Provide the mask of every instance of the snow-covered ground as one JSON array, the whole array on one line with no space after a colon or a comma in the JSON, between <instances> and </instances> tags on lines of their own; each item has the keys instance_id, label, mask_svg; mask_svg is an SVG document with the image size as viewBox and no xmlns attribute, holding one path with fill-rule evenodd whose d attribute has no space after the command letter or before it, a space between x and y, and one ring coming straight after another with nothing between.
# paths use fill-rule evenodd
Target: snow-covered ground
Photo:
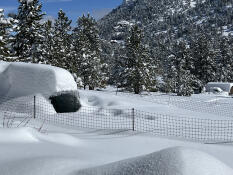
<instances>
[{"instance_id":1,"label":"snow-covered ground","mask_svg":"<svg viewBox=\"0 0 233 175\"><path fill-rule=\"evenodd\" d=\"M208 145L158 138L151 136L141 135L137 133L129 132L119 133L111 131L91 130L77 129L73 130L69 129L64 129L56 127L45 134L38 133L37 131L29 128L11 129L7 129L1 130L0 139L0 160L1 174L6 175L16 175L20 174L29 175L49 175L54 174L58 175L109 174L159 174L174 175L174 171L176 175L231 175L233 171L232 159L233 155L232 146L228 145ZM123 162L116 162L124 160Z\"/></svg>"},{"instance_id":2,"label":"snow-covered ground","mask_svg":"<svg viewBox=\"0 0 233 175\"><path fill-rule=\"evenodd\" d=\"M62 125L49 123L44 123L43 120L37 120L31 119L28 123L19 126L28 126L20 128L8 128L0 129L0 164L1 174L6 175L14 175L18 174L31 175L41 174L46 175L57 174L55 175L104 174L110 174L119 175L128 174L185 175L229 175L233 174L233 148L231 143L225 144L204 144L185 141L180 139L178 140L159 137L154 136L149 133L141 133L128 130L92 129L76 127L70 127ZM177 97L156 93L149 95L144 95L140 96L126 93L115 93L115 89L108 88L107 90L101 91L89 91L79 90L82 106L110 109L129 109L133 108L147 112L165 114L180 117L185 117L216 120L220 119L229 120L233 119L229 116L221 116L216 114L185 108L181 105L177 106L173 104L171 98L188 103L190 101L195 101L189 104L196 104L197 101L202 102L208 102L212 105L217 104L221 106L226 102L230 104L233 103L231 97L224 95L196 95L188 99L181 97ZM17 126L17 118L15 118L15 124L11 126ZM0 123L3 123L3 114ZM50 109L51 114L54 112Z\"/></svg>"}]
</instances>

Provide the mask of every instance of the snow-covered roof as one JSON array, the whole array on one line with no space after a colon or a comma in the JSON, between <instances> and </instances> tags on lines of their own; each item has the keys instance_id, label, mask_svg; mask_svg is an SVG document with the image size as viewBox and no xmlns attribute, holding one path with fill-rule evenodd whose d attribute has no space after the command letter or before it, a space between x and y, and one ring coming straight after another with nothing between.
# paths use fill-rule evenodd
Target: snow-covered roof
<instances>
[{"instance_id":1,"label":"snow-covered roof","mask_svg":"<svg viewBox=\"0 0 233 175\"><path fill-rule=\"evenodd\" d=\"M35 94L36 93L40 93L48 96L58 92L65 91L77 90L77 86L72 75L64 69L47 65L27 63L23 63L17 62L19 63L0 62L0 97L2 96L17 97Z\"/></svg>"},{"instance_id":2,"label":"snow-covered roof","mask_svg":"<svg viewBox=\"0 0 233 175\"><path fill-rule=\"evenodd\" d=\"M207 83L206 87L206 91L209 92L211 88L215 87L219 87L220 88L224 91L226 92L230 92L231 88L233 85L233 83L225 82L211 82Z\"/></svg>"}]
</instances>

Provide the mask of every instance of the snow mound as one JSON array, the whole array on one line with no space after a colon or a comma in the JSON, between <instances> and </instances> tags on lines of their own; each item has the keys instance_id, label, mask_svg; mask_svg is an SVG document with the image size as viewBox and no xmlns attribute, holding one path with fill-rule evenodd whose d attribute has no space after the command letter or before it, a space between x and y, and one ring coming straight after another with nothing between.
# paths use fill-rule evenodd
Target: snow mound
<instances>
[{"instance_id":1,"label":"snow mound","mask_svg":"<svg viewBox=\"0 0 233 175\"><path fill-rule=\"evenodd\" d=\"M40 93L49 96L55 93L63 91L77 91L77 86L72 75L64 69L47 65L27 63L18 63L0 62L0 96L7 96L13 98L31 95L36 93Z\"/></svg>"},{"instance_id":2,"label":"snow mound","mask_svg":"<svg viewBox=\"0 0 233 175\"><path fill-rule=\"evenodd\" d=\"M0 105L0 111L7 111L12 112L8 115L13 115L11 113L15 113L13 112L20 113L24 113L32 116L33 115L34 103L34 96L30 95L32 96L25 96L12 99L9 100L4 102L4 100ZM53 106L48 99L39 94L37 95L36 96L36 115L51 115L56 114L56 112ZM11 116L7 116L9 117Z\"/></svg>"},{"instance_id":3,"label":"snow mound","mask_svg":"<svg viewBox=\"0 0 233 175\"><path fill-rule=\"evenodd\" d=\"M233 170L220 161L213 157L205 153L195 150L179 147L174 147L157 152L152 154L122 161L94 168L83 170L78 172L77 174L88 175L100 175L104 174L113 175L126 175L124 174L131 175L233 175Z\"/></svg>"},{"instance_id":4,"label":"snow mound","mask_svg":"<svg viewBox=\"0 0 233 175\"><path fill-rule=\"evenodd\" d=\"M46 142L64 145L71 146L76 146L81 144L81 141L69 135L63 134L48 134L50 135L43 134L34 129L25 127L23 128L11 128L5 129L7 128L1 129L0 130L0 144L5 143L29 143L42 142Z\"/></svg>"}]
</instances>

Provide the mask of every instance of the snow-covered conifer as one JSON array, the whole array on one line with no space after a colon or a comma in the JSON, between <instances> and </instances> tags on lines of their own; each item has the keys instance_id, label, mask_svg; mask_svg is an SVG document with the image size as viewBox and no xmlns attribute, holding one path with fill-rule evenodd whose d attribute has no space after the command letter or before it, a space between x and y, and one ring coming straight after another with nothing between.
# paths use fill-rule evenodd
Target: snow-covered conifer
<instances>
[{"instance_id":1,"label":"snow-covered conifer","mask_svg":"<svg viewBox=\"0 0 233 175\"><path fill-rule=\"evenodd\" d=\"M105 83L104 83L106 79L106 76L103 71L104 66L105 66L101 60L100 55L100 44L99 33L95 19L88 14L87 16L84 15L78 19L77 24L78 25L74 30L74 34L73 39L74 37L73 52L74 58L72 59L76 59L78 64L77 68L78 76L81 77L83 83L83 87L89 86L89 89L93 89L96 87L103 87Z\"/></svg>"},{"instance_id":2,"label":"snow-covered conifer","mask_svg":"<svg viewBox=\"0 0 233 175\"><path fill-rule=\"evenodd\" d=\"M46 64L50 64L52 65L54 61L53 62L54 57L53 46L54 48L53 44L54 28L52 24L52 21L49 20L45 22L42 27L43 43L42 48L42 52L43 60L41 60L42 62Z\"/></svg>"},{"instance_id":3,"label":"snow-covered conifer","mask_svg":"<svg viewBox=\"0 0 233 175\"><path fill-rule=\"evenodd\" d=\"M168 72L166 77L165 80L167 87L167 91L177 93L178 95L185 96L190 96L193 92L193 85L195 82L195 76L191 74L192 60L191 54L190 50L184 42L174 43L171 53L170 58L169 57L170 61Z\"/></svg>"},{"instance_id":4,"label":"snow-covered conifer","mask_svg":"<svg viewBox=\"0 0 233 175\"><path fill-rule=\"evenodd\" d=\"M15 32L15 40L13 44L13 46L16 56L18 56L20 61L31 62L40 62L41 56L41 46L43 38L41 34L41 24L40 22L44 14L41 13L42 4L39 3L39 0L19 0L19 4L17 17L16 18L18 21L18 26Z\"/></svg>"},{"instance_id":5,"label":"snow-covered conifer","mask_svg":"<svg viewBox=\"0 0 233 175\"><path fill-rule=\"evenodd\" d=\"M58 17L55 21L54 27L53 44L53 50L52 52L53 58L51 61L52 64L56 66L64 68L70 70L70 67L72 63L71 60L70 50L71 44L71 38L70 34L71 28L71 21L61 9L58 13Z\"/></svg>"},{"instance_id":6,"label":"snow-covered conifer","mask_svg":"<svg viewBox=\"0 0 233 175\"><path fill-rule=\"evenodd\" d=\"M10 41L10 35L9 30L11 26L11 20L9 18L5 18L4 14L4 10L2 9L0 9L0 60L8 61L8 59L10 55L9 45L8 45Z\"/></svg>"},{"instance_id":7,"label":"snow-covered conifer","mask_svg":"<svg viewBox=\"0 0 233 175\"><path fill-rule=\"evenodd\" d=\"M206 83L217 80L216 73L216 62L215 60L216 56L213 50L212 43L210 42L212 42L208 35L204 34L201 34L201 35L196 38L198 39L194 39L191 44L192 56L194 60L194 64L195 70L194 68L193 73L196 77L198 79L203 83L201 85L202 87L206 85Z\"/></svg>"},{"instance_id":8,"label":"snow-covered conifer","mask_svg":"<svg viewBox=\"0 0 233 175\"><path fill-rule=\"evenodd\" d=\"M149 55L148 49L142 44L143 34L142 35L142 30L136 25L134 25L131 30L130 35L127 40L126 43L126 59L125 63L126 63L124 70L125 83L125 87L126 87L133 90L135 94L139 94L142 90L149 90L156 85L156 67L152 59Z\"/></svg>"},{"instance_id":9,"label":"snow-covered conifer","mask_svg":"<svg viewBox=\"0 0 233 175\"><path fill-rule=\"evenodd\" d=\"M232 69L233 64L233 60L232 53L233 51L231 47L230 46L230 42L228 38L226 37L224 37L220 39L219 44L219 53L218 51L219 61L218 70L219 80L222 82L232 82L233 78L233 67Z\"/></svg>"}]
</instances>

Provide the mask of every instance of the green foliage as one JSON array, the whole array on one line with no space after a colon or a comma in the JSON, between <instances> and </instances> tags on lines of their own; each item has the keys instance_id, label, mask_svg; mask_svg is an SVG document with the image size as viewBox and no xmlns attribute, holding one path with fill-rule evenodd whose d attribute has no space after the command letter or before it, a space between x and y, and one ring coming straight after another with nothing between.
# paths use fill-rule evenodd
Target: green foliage
<instances>
[{"instance_id":1,"label":"green foliage","mask_svg":"<svg viewBox=\"0 0 233 175\"><path fill-rule=\"evenodd\" d=\"M78 19L77 23L77 27L74 29L73 36L74 41L73 42L73 47L72 51L73 59L75 59L77 67L76 68L77 75L82 79L83 87L89 86L89 89L93 89L96 87L102 87L105 85L106 77L103 71L104 67L104 65L102 61L101 62L100 53L101 51L100 46L100 42L99 33L95 19L88 14L87 16L84 15Z\"/></svg>"},{"instance_id":2,"label":"green foliage","mask_svg":"<svg viewBox=\"0 0 233 175\"><path fill-rule=\"evenodd\" d=\"M72 71L71 67L73 62L72 63L70 52L71 52L70 47L71 49L71 35L70 37L71 26L70 26L72 21L68 19L68 18L65 13L61 10L59 10L58 14L58 18L55 20L53 36L53 48L52 53L53 57L51 61L52 65L64 68L70 70L72 73Z\"/></svg>"},{"instance_id":3,"label":"green foliage","mask_svg":"<svg viewBox=\"0 0 233 175\"><path fill-rule=\"evenodd\" d=\"M42 50L42 58L41 63L47 64L51 64L52 65L56 63L54 60L54 29L52 22L53 21L47 20L42 26L43 41Z\"/></svg>"},{"instance_id":4,"label":"green foliage","mask_svg":"<svg viewBox=\"0 0 233 175\"><path fill-rule=\"evenodd\" d=\"M43 38L40 32L41 27L41 23L40 22L44 14L41 13L42 4L39 4L39 0L34 0L30 1L24 0L19 0L18 15L17 13L16 19L18 20L17 27L15 30L15 40L13 44L13 49L14 47L15 54L19 59L19 61L30 62L36 63L40 62L41 56L41 47Z\"/></svg>"},{"instance_id":5,"label":"green foliage","mask_svg":"<svg viewBox=\"0 0 233 175\"><path fill-rule=\"evenodd\" d=\"M142 90L148 90L154 86L156 85L156 76L155 78L156 67L153 63L153 61L149 56L148 50L145 47L142 43L143 36L142 32L136 24L135 26L133 26L131 30L130 35L126 42L126 59L124 67L123 77L125 78L125 85L123 85L127 88L133 89L133 90L135 94L139 94Z\"/></svg>"},{"instance_id":6,"label":"green foliage","mask_svg":"<svg viewBox=\"0 0 233 175\"><path fill-rule=\"evenodd\" d=\"M10 37L9 30L11 27L11 23L12 25L10 18L5 18L4 14L4 10L0 10L0 60L7 61L8 61L8 57L10 56L10 52L8 44L10 41Z\"/></svg>"}]
</instances>

